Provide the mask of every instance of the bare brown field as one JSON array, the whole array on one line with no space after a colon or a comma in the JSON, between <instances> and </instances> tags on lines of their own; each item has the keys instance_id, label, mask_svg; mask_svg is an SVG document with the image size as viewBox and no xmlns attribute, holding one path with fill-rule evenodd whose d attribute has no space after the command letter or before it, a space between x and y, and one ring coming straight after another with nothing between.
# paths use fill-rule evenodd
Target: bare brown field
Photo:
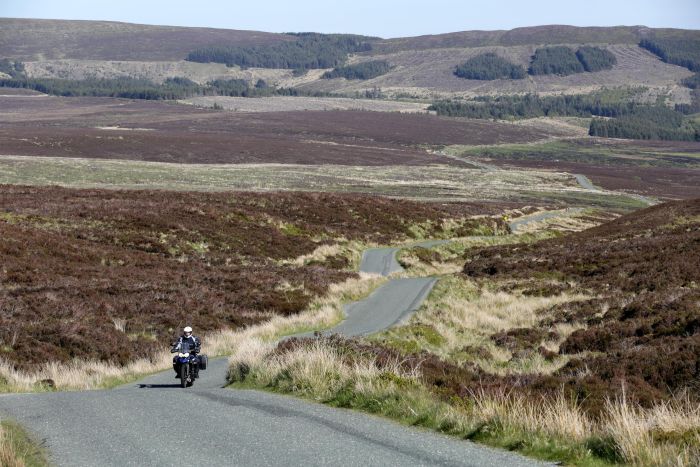
<instances>
[{"instance_id":1,"label":"bare brown field","mask_svg":"<svg viewBox=\"0 0 700 467\"><path fill-rule=\"evenodd\" d=\"M275 163L369 165L391 165L460 164L428 153L421 148L426 145L523 143L547 138L552 135L541 129L484 121L451 119L428 115L354 111L317 111L250 113L245 114L199 109L190 106L151 101L136 101L106 98L0 97L3 112L0 116L0 146L4 155L98 158L190 163ZM129 131L135 128L153 131Z\"/></svg>"}]
</instances>

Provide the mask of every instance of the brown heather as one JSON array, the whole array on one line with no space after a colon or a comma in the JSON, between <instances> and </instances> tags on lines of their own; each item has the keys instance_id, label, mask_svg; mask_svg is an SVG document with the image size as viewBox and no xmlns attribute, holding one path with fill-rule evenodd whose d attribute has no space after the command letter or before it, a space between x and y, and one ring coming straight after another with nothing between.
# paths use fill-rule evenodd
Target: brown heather
<instances>
[{"instance_id":1,"label":"brown heather","mask_svg":"<svg viewBox=\"0 0 700 467\"><path fill-rule=\"evenodd\" d=\"M237 329L264 321L276 315L293 315L305 309L314 298L326 294L329 285L355 276L353 272L341 269L349 264L346 258L334 257L304 264L288 260L314 252L318 247L348 241L383 243L409 238L413 224L428 225L428 235L441 235L442 219L494 213L497 206L425 204L381 198L308 193L261 194L251 193L180 193L156 191L111 191L1 186L0 197L0 357L21 369L30 369L49 361L101 360L123 365L137 357L147 356L167 343L183 325L190 324L203 334L221 329Z\"/></svg>"},{"instance_id":2,"label":"brown heather","mask_svg":"<svg viewBox=\"0 0 700 467\"><path fill-rule=\"evenodd\" d=\"M601 226L564 237L528 245L492 247L471 251L464 269L465 274L480 281L522 281L535 283L553 279L565 289L587 291L596 298L553 306L534 329L522 329L493 336L500 345L521 347L537 344L542 333L561 323L575 324L581 327L569 335L559 348L559 354L572 356L571 360L553 375L543 378L536 377L524 384L537 391L554 389L563 385L570 388L589 411L600 412L605 399L625 392L628 400L648 406L686 390L694 400L700 399L700 214L700 199L663 204L627 215ZM548 289L535 287L529 293L549 294Z\"/></svg>"}]
</instances>

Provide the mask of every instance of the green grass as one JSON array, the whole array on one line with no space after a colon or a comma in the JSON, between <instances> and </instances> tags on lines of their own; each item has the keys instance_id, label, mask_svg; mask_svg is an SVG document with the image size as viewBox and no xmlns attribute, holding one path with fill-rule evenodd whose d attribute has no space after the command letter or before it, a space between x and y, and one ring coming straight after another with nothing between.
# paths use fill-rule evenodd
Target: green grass
<instances>
[{"instance_id":1,"label":"green grass","mask_svg":"<svg viewBox=\"0 0 700 467\"><path fill-rule=\"evenodd\" d=\"M399 165L376 167L358 166L258 164L219 165L175 164L133 161L8 156L0 158L0 184L43 185L57 185L80 188L154 189L198 191L317 191L343 193L364 193L409 199L451 201L510 201L527 203L554 200L581 205L593 198L597 206L619 206L619 196L608 193L592 194L571 189L579 186L572 176L542 171L514 170L488 172L455 166L437 165L420 167Z\"/></svg>"},{"instance_id":2,"label":"green grass","mask_svg":"<svg viewBox=\"0 0 700 467\"><path fill-rule=\"evenodd\" d=\"M2 448L9 449L14 452L17 458L24 462L26 467L42 467L50 465L48 461L47 453L37 440L36 440L16 422L8 420L3 420L0 424L4 433L5 437Z\"/></svg>"}]
</instances>

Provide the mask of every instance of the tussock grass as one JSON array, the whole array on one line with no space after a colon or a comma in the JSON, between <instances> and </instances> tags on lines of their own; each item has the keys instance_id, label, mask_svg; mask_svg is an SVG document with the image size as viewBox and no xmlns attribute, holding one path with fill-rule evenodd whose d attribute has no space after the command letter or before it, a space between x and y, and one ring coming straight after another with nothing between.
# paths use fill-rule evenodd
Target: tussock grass
<instances>
[{"instance_id":1,"label":"tussock grass","mask_svg":"<svg viewBox=\"0 0 700 467\"><path fill-rule=\"evenodd\" d=\"M30 436L17 424L6 420L0 421L0 465L4 467L41 467L49 465L44 452Z\"/></svg>"},{"instance_id":2,"label":"tussock grass","mask_svg":"<svg viewBox=\"0 0 700 467\"><path fill-rule=\"evenodd\" d=\"M603 423L603 431L616 441L621 457L632 463L640 465L700 465L700 406L692 403L686 397L680 396L670 401L662 402L650 409L644 410L629 403L623 398L617 401L608 401L606 407L607 417Z\"/></svg>"},{"instance_id":3,"label":"tussock grass","mask_svg":"<svg viewBox=\"0 0 700 467\"><path fill-rule=\"evenodd\" d=\"M150 359L144 358L136 360L124 366L98 361L92 361L76 359L69 363L50 362L43 365L36 371L30 372L15 370L13 366L6 362L0 362L0 392L20 392L47 391L56 389L67 390L84 390L111 387L131 381L139 377L168 368L172 363L170 355L164 347L162 354Z\"/></svg>"},{"instance_id":4,"label":"tussock grass","mask_svg":"<svg viewBox=\"0 0 700 467\"><path fill-rule=\"evenodd\" d=\"M347 269L353 271L357 270L361 261L362 253L365 249L378 246L377 244L357 241L349 241L345 238L336 239L336 243L330 244L325 244L318 247L310 253L295 258L291 260L287 260L280 262L283 264L289 264L297 266L303 266L315 263L323 263L330 258L335 257L342 257L347 259L349 265Z\"/></svg>"},{"instance_id":5,"label":"tussock grass","mask_svg":"<svg viewBox=\"0 0 700 467\"><path fill-rule=\"evenodd\" d=\"M359 278L350 279L342 283L331 285L327 294L314 300L304 312L294 315L285 317L277 315L263 323L240 330L222 330L206 335L204 341L203 351L211 356L225 355L255 347L265 341L270 342L282 336L330 327L343 319L343 303L361 298L386 280L376 275L361 274ZM114 387L135 380L148 374L168 369L172 365L171 354L164 347L161 352L155 353L153 358L142 358L124 366L97 361L75 360L69 363L46 363L36 371L26 372L16 370L8 362L0 361L0 392L23 392L59 390L84 390Z\"/></svg>"},{"instance_id":6,"label":"tussock grass","mask_svg":"<svg viewBox=\"0 0 700 467\"><path fill-rule=\"evenodd\" d=\"M406 247L399 251L397 259L406 270L401 276L408 277L454 274L460 271L464 265L464 256L467 251L473 248L489 246L530 243L540 240L553 237L555 233L551 231L540 231L519 235L480 235L450 238L449 242L431 247L423 250L434 255L434 260L427 260L420 255L421 247Z\"/></svg>"},{"instance_id":7,"label":"tussock grass","mask_svg":"<svg viewBox=\"0 0 700 467\"><path fill-rule=\"evenodd\" d=\"M493 291L461 276L449 275L442 278L427 301L411 319L406 329L396 328L377 335L373 339L397 349L412 351L427 350L449 361L457 363L472 361L489 373L498 375L535 373L542 374L551 373L562 367L569 360L565 355L549 360L534 352L524 357L514 358L511 352L495 344L490 337L496 333L518 328L534 328L543 320L543 311L555 305L588 299L586 295L579 293L562 293L558 295L545 297L524 295L518 292ZM565 338L581 326L558 324L551 329L557 336L554 340L544 339L538 344L549 350L556 351ZM412 329L422 330L426 327L433 329L440 339L428 339L424 332L414 333ZM477 355L465 352L465 348L482 349Z\"/></svg>"},{"instance_id":8,"label":"tussock grass","mask_svg":"<svg viewBox=\"0 0 700 467\"><path fill-rule=\"evenodd\" d=\"M696 465L700 458L700 409L682 398L647 409L634 406L623 400L610 400L601 418L593 419L562 392L551 398L529 398L514 392L493 393L477 392L463 399L442 400L421 384L420 368L407 369L398 361L380 365L372 358L348 358L326 340L312 340L294 348L280 351L267 344L252 342L232 358L229 381L238 385L292 394L335 406L352 408L386 416L410 425L416 425L518 451L541 458L575 464L598 465L623 462L635 465Z\"/></svg>"}]
</instances>

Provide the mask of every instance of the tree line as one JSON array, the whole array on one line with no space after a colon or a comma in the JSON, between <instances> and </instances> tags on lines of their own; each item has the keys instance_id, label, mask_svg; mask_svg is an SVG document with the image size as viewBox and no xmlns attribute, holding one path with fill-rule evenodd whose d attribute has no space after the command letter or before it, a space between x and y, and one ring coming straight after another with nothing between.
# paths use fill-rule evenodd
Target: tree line
<instances>
[{"instance_id":1,"label":"tree line","mask_svg":"<svg viewBox=\"0 0 700 467\"><path fill-rule=\"evenodd\" d=\"M537 48L532 57L527 71L521 66L515 64L492 52L478 55L457 66L454 72L456 76L467 79L485 80L506 79L523 79L528 75L540 75L555 74L564 76L576 73L600 71L610 69L617 63L616 56L609 51L598 47L586 46L580 47L575 53L571 48L563 46Z\"/></svg>"},{"instance_id":2,"label":"tree line","mask_svg":"<svg viewBox=\"0 0 700 467\"><path fill-rule=\"evenodd\" d=\"M648 50L656 55L667 63L673 64L687 68L692 71L700 72L700 40L691 39L653 38L648 38L640 41L639 46Z\"/></svg>"},{"instance_id":3,"label":"tree line","mask_svg":"<svg viewBox=\"0 0 700 467\"><path fill-rule=\"evenodd\" d=\"M285 42L272 45L244 47L238 46L200 48L189 53L185 60L206 63L211 62L222 63L230 67L237 65L245 68L249 67L303 70L307 69L330 68L343 65L349 53L363 52L371 50L372 37L344 34L297 33L295 41Z\"/></svg>"},{"instance_id":4,"label":"tree line","mask_svg":"<svg viewBox=\"0 0 700 467\"><path fill-rule=\"evenodd\" d=\"M390 64L385 60L380 60L376 61L363 62L356 64L337 67L330 71L325 72L322 76L323 79L327 79L344 78L350 80L365 80L374 78L382 75L388 72L391 68Z\"/></svg>"},{"instance_id":5,"label":"tree line","mask_svg":"<svg viewBox=\"0 0 700 467\"><path fill-rule=\"evenodd\" d=\"M8 75L13 78L20 77L24 75L25 68L22 62L11 61L8 59L0 59L0 72Z\"/></svg>"},{"instance_id":6,"label":"tree line","mask_svg":"<svg viewBox=\"0 0 700 467\"><path fill-rule=\"evenodd\" d=\"M589 127L589 135L596 136L641 139L698 140L698 131L677 110L661 105L652 105L621 101L613 92L609 97L604 94L552 96L541 96L530 94L518 96L483 97L467 102L446 100L433 103L429 109L446 116L492 119L532 118L546 116L603 117L593 119Z\"/></svg>"},{"instance_id":7,"label":"tree line","mask_svg":"<svg viewBox=\"0 0 700 467\"><path fill-rule=\"evenodd\" d=\"M575 95L541 96L534 94L503 96L494 97L490 96L479 97L471 101L464 101L444 100L433 103L429 108L441 115L485 119L508 119L531 118L549 116L565 116L588 117L592 115L608 117L616 117L630 112L635 104L621 101L617 96L610 97L601 93L589 95Z\"/></svg>"},{"instance_id":8,"label":"tree line","mask_svg":"<svg viewBox=\"0 0 700 467\"><path fill-rule=\"evenodd\" d=\"M320 92L306 92L291 88L277 88L269 86L261 79L253 86L245 80L237 79L223 79L211 81L203 85L182 77L168 78L162 83L156 83L142 78L120 77L111 79L97 78L90 78L82 80L73 80L50 78L20 78L0 79L0 86L4 87L32 89L43 93L60 96L83 96L110 97L155 100L175 100L198 96L262 97L279 95L284 96L292 96L307 95L316 97L327 96L331 94Z\"/></svg>"}]
</instances>

